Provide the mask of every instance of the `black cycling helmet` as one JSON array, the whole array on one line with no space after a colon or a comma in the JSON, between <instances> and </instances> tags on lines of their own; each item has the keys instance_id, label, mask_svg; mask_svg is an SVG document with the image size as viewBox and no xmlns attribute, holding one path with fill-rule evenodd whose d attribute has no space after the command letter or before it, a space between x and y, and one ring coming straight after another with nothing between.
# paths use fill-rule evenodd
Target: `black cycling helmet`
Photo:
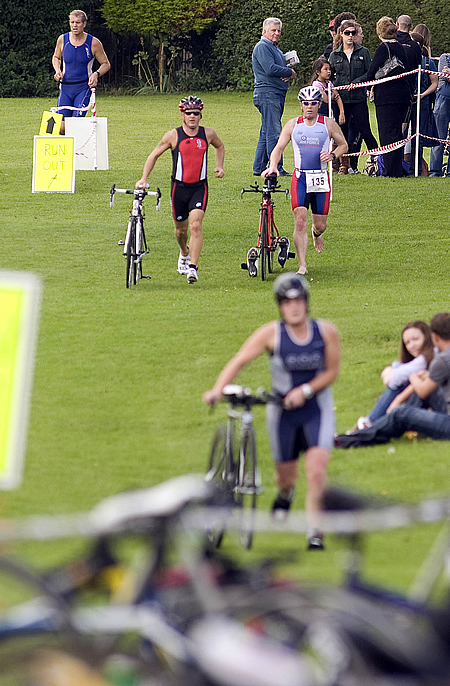
<instances>
[{"instance_id":1,"label":"black cycling helmet","mask_svg":"<svg viewBox=\"0 0 450 686\"><path fill-rule=\"evenodd\" d=\"M202 110L204 105L201 99L195 96L190 95L190 96L184 98L180 101L179 106L180 112L184 112L188 110Z\"/></svg>"},{"instance_id":2,"label":"black cycling helmet","mask_svg":"<svg viewBox=\"0 0 450 686\"><path fill-rule=\"evenodd\" d=\"M309 288L306 279L302 276L293 272L287 272L277 277L274 283L274 295L279 305L283 300L290 299L303 298L308 304L309 294Z\"/></svg>"}]
</instances>

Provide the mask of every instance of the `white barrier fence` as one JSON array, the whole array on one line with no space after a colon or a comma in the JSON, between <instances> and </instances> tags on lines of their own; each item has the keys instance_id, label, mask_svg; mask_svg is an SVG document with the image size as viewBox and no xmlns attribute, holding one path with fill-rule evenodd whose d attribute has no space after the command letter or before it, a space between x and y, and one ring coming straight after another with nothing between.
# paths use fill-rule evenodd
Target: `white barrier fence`
<instances>
[{"instance_id":1,"label":"white barrier fence","mask_svg":"<svg viewBox=\"0 0 450 686\"><path fill-rule=\"evenodd\" d=\"M103 117L97 117L96 108L96 89L92 87L90 101L86 107L63 106L50 108L54 112L65 110L77 111L83 113L92 110L92 118L86 119L79 117L75 117L67 118L65 122L66 126L66 134L74 137L75 141L75 163L76 169L85 170L109 169L108 152L108 143L107 118Z\"/></svg>"}]
</instances>

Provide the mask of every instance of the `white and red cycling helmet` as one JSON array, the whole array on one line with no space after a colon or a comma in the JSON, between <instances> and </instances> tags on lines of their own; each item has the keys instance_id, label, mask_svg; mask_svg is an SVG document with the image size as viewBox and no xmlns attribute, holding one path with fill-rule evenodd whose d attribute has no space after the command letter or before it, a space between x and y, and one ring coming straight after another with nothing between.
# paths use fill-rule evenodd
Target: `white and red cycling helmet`
<instances>
[{"instance_id":1,"label":"white and red cycling helmet","mask_svg":"<svg viewBox=\"0 0 450 686\"><path fill-rule=\"evenodd\" d=\"M299 91L298 98L300 102L311 101L318 101L318 102L322 101L322 93L320 89L315 86L308 86L303 88Z\"/></svg>"},{"instance_id":2,"label":"white and red cycling helmet","mask_svg":"<svg viewBox=\"0 0 450 686\"><path fill-rule=\"evenodd\" d=\"M197 110L201 111L204 107L203 103L201 99L195 96L190 95L182 99L179 104L179 108L181 112L185 112L191 110Z\"/></svg>"}]
</instances>

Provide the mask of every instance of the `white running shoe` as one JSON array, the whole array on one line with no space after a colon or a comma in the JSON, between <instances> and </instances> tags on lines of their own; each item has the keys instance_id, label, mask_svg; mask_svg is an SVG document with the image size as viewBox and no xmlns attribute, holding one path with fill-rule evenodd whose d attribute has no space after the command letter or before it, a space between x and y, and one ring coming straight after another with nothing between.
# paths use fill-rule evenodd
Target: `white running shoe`
<instances>
[{"instance_id":1,"label":"white running shoe","mask_svg":"<svg viewBox=\"0 0 450 686\"><path fill-rule=\"evenodd\" d=\"M187 274L188 272L189 265L190 261L190 254L186 255L186 256L181 253L181 250L179 255L178 262L178 267L177 269L178 273L183 274Z\"/></svg>"},{"instance_id":2,"label":"white running shoe","mask_svg":"<svg viewBox=\"0 0 450 686\"><path fill-rule=\"evenodd\" d=\"M372 426L371 422L369 418L364 416L362 416L358 418L357 423L357 429L360 430L366 429L371 427Z\"/></svg>"},{"instance_id":3,"label":"white running shoe","mask_svg":"<svg viewBox=\"0 0 450 686\"><path fill-rule=\"evenodd\" d=\"M189 284L195 283L198 279L198 272L196 268L192 266L188 268L187 273L187 280Z\"/></svg>"}]
</instances>

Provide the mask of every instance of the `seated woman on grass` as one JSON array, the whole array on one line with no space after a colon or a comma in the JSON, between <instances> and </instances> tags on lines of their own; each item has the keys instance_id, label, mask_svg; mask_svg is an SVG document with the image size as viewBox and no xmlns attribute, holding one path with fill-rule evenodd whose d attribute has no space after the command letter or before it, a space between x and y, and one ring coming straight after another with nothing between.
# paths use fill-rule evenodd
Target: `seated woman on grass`
<instances>
[{"instance_id":1,"label":"seated woman on grass","mask_svg":"<svg viewBox=\"0 0 450 686\"><path fill-rule=\"evenodd\" d=\"M430 328L425 322L418 320L407 323L402 332L400 351L400 359L385 367L381 373L381 378L386 387L376 404L368 416L361 416L349 433L370 427L373 422L402 403L412 394L413 390L409 382L409 377L413 373L427 369L434 356L434 352Z\"/></svg>"}]
</instances>

